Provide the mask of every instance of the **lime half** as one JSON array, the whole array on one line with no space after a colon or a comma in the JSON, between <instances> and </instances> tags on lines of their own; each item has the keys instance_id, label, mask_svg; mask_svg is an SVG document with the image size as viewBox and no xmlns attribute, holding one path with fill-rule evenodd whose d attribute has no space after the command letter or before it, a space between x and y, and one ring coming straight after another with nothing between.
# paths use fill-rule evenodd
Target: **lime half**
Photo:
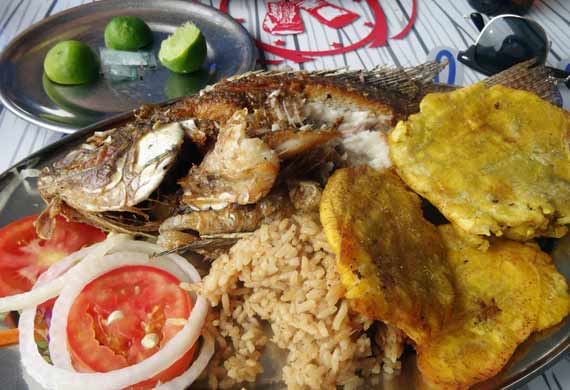
<instances>
[{"instance_id":1,"label":"lime half","mask_svg":"<svg viewBox=\"0 0 570 390\"><path fill-rule=\"evenodd\" d=\"M112 19L107 25L104 32L105 44L107 48L118 50L134 51L148 45L152 42L152 33L148 25L140 18L133 16L119 16Z\"/></svg>"},{"instance_id":2,"label":"lime half","mask_svg":"<svg viewBox=\"0 0 570 390\"><path fill-rule=\"evenodd\" d=\"M44 60L44 71L50 80L57 83L66 85L83 84L90 82L97 78L98 74L98 61L94 52L86 45L78 41L72 40L60 42L49 50Z\"/></svg>"},{"instance_id":3,"label":"lime half","mask_svg":"<svg viewBox=\"0 0 570 390\"><path fill-rule=\"evenodd\" d=\"M174 33L161 43L161 47L158 55L159 59L163 65L172 71L178 73L189 73L195 71L200 68L206 57L207 49L205 38L199 29L192 22L187 22L176 29Z\"/></svg>"}]
</instances>

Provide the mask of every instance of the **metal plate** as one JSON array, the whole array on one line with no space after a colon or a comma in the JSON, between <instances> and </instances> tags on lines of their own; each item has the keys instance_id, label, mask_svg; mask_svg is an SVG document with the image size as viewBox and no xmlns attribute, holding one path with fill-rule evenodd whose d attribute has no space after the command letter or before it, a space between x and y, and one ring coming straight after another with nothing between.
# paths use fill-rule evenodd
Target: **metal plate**
<instances>
[{"instance_id":1,"label":"metal plate","mask_svg":"<svg viewBox=\"0 0 570 390\"><path fill-rule=\"evenodd\" d=\"M94 132L110 128L132 118L132 113L126 113L103 121L71 135L35 153L0 175L0 227L22 217L40 212L44 208L44 203L35 189L35 181L24 183L17 173L25 168L39 168L64 155ZM515 389L531 379L556 361L570 346L570 319L566 318L560 325L543 332L534 334L518 348L513 357L502 372L487 382L477 385L475 389ZM17 348L0 348L0 388L18 390L27 388L23 378ZM399 390L416 389L421 380L416 367L414 354L407 353L404 359L402 369L399 375L392 377L385 377L377 388L384 390ZM570 281L570 234L565 237L555 241L551 254L560 272ZM258 383L257 389L281 388L266 383Z\"/></svg>"},{"instance_id":2,"label":"metal plate","mask_svg":"<svg viewBox=\"0 0 570 390\"><path fill-rule=\"evenodd\" d=\"M10 110L27 121L52 130L68 133L119 113L129 111L144 104L164 102L183 92L195 92L208 82L212 82L250 70L255 66L256 48L247 31L230 17L210 7L194 2L179 0L102 0L66 10L50 17L30 27L13 40L0 55L0 101ZM95 50L105 46L103 33L106 25L112 18L121 15L136 15L146 21L153 32L153 52L157 54L162 40L174 31L176 27L187 21L192 21L201 29L207 41L208 57L203 70L189 75L175 75L160 65L155 69L145 69L141 80L116 82L101 77L91 84L76 86L62 86L43 79L43 60L48 50L58 41L72 39L82 41Z\"/></svg>"}]
</instances>

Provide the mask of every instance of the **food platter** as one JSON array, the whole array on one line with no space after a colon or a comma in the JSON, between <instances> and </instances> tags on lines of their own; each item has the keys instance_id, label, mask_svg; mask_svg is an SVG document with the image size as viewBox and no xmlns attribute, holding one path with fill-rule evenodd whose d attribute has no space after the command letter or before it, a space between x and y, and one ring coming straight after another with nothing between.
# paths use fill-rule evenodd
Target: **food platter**
<instances>
[{"instance_id":1,"label":"food platter","mask_svg":"<svg viewBox=\"0 0 570 390\"><path fill-rule=\"evenodd\" d=\"M158 2L148 0L138 1L103 0L76 7L54 15L34 25L23 32L4 49L0 58L0 100L2 104L19 116L30 122L52 130L68 133L119 113L128 111L143 104L164 102L179 94L195 92L208 83L250 70L255 66L256 49L247 31L229 16L199 3L179 0L169 0ZM156 54L162 41L180 25L190 19L201 29L208 43L208 57L202 69L194 74L182 76L174 75L163 67L143 71L142 80L116 82L102 78L95 83L84 86L63 86L51 83L43 77L43 58L52 45L64 39L77 39L87 44L97 51L104 46L103 31L110 18L126 14L139 16L149 24L154 36L152 51ZM179 91L180 84L187 85L186 91Z\"/></svg>"},{"instance_id":2,"label":"food platter","mask_svg":"<svg viewBox=\"0 0 570 390\"><path fill-rule=\"evenodd\" d=\"M82 142L94 132L112 127L130 119L133 114L127 113L104 120L71 135L35 153L0 175L0 222L2 226L24 216L39 213L44 207L44 203L35 188L35 180L23 180L21 174L22 169L40 168L61 157ZM525 383L550 365L557 361L570 346L570 322L567 318L563 323L549 330L535 334L518 347L513 358L497 376L474 387L478 389L489 389L493 388L514 389ZM27 385L21 375L19 356L17 348L12 347L0 349L0 368L3 380L2 388L25 389ZM419 376L416 367L414 354L406 354L400 373L392 377L385 377L377 387L379 389L413 389L418 387ZM566 278L570 280L570 237L566 237L555 241L551 254L558 269ZM259 388L272 388L260 383Z\"/></svg>"},{"instance_id":3,"label":"food platter","mask_svg":"<svg viewBox=\"0 0 570 390\"><path fill-rule=\"evenodd\" d=\"M79 131L25 159L0 176L0 313L5 313L0 324L0 346L13 346L0 351L17 378L6 374L7 387L39 389L180 388L273 388L474 389L517 388L569 350L570 279L568 226L570 222L570 115L557 105L559 95L552 71L530 59L464 88L433 83L447 62L428 62L409 68L397 68L245 71L255 66L253 44L242 26L227 21L227 15L199 7L186 16L187 3L138 3L132 9L112 0L61 13L27 31L8 48L2 85L17 109L21 86L32 80L54 106L37 117L80 127ZM184 15L174 30L163 18L169 12ZM37 61L49 47L42 66Z\"/></svg>"}]
</instances>

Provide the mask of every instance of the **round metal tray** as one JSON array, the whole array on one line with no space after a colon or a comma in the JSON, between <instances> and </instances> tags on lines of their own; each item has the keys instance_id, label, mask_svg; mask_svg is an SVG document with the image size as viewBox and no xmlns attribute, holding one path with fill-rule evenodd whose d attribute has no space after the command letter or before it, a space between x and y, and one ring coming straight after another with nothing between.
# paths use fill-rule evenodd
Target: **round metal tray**
<instances>
[{"instance_id":1,"label":"round metal tray","mask_svg":"<svg viewBox=\"0 0 570 390\"><path fill-rule=\"evenodd\" d=\"M50 17L30 27L13 40L0 55L0 101L10 110L27 121L52 130L68 133L119 113L129 111L144 104L164 102L176 96L196 92L206 84L253 69L256 59L256 48L247 31L229 16L213 8L194 2L179 0L102 0L66 10ZM43 74L43 60L48 50L58 41L72 39L84 42L96 51L105 46L103 33L106 25L112 18L121 15L135 15L146 21L153 32L153 42L151 50L157 55L161 42L180 25L189 20L199 27L207 40L208 56L202 70L188 75L173 74L159 64L157 68L140 70L140 79L132 81L115 81L102 77L89 85L65 86L50 82Z\"/></svg>"},{"instance_id":2,"label":"round metal tray","mask_svg":"<svg viewBox=\"0 0 570 390\"><path fill-rule=\"evenodd\" d=\"M100 122L65 138L35 153L0 175L0 227L10 222L28 215L39 213L45 206L35 187L35 181L24 184L17 172L25 168L40 168L61 157L78 145L95 131L100 131L114 127L132 118L132 113L126 113ZM566 318L562 323L551 329L531 335L529 339L519 346L513 357L504 369L495 377L474 387L476 389L515 389L530 380L556 361L570 346L570 318ZM17 347L0 348L0 388L17 390L28 388L22 376ZM419 384L421 380L417 370L414 353L406 353L400 374L390 377L385 377L375 388L379 390L404 390L422 388ZM570 281L570 234L563 238L555 241L551 254L558 270ZM254 387L259 389L282 388L268 384L262 377Z\"/></svg>"}]
</instances>

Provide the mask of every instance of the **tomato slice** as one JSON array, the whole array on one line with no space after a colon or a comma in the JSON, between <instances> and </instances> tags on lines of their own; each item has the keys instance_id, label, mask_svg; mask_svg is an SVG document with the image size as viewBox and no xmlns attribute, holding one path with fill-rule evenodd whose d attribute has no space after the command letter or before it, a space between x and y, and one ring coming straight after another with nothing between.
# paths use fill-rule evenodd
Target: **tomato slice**
<instances>
[{"instance_id":1,"label":"tomato slice","mask_svg":"<svg viewBox=\"0 0 570 390\"><path fill-rule=\"evenodd\" d=\"M192 309L192 302L188 293L179 287L180 281L171 274L160 269L148 266L124 266L116 269L102 275L87 285L78 296L70 310L67 326L68 341L73 364L76 370L84 372L107 372L135 364L154 354L184 326L180 319L187 319ZM158 381L165 382L182 374L193 361L194 346L180 359L167 369L149 380L136 384L134 388L152 388Z\"/></svg>"},{"instance_id":2,"label":"tomato slice","mask_svg":"<svg viewBox=\"0 0 570 390\"><path fill-rule=\"evenodd\" d=\"M36 281L40 274L44 272L50 265L85 246L104 240L106 236L101 230L85 224L67 221L62 217L57 217L55 229L51 239L47 240L40 239L37 235L33 224L38 217L34 215L13 222L0 229L0 297L29 291Z\"/></svg>"}]
</instances>

